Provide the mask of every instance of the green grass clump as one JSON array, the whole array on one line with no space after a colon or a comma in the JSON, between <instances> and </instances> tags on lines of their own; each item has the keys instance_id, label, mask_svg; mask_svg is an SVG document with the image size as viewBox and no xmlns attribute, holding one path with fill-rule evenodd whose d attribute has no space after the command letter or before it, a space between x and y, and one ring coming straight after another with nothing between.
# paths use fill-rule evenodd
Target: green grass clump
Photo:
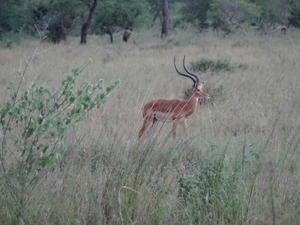
<instances>
[{"instance_id":1,"label":"green grass clump","mask_svg":"<svg viewBox=\"0 0 300 225\"><path fill-rule=\"evenodd\" d=\"M196 71L204 72L209 71L213 73L217 73L221 71L227 71L232 72L236 69L247 69L248 65L244 64L231 63L229 59L219 59L215 60L206 58L201 58L200 60L193 62L189 63L191 64L191 70Z\"/></svg>"}]
</instances>

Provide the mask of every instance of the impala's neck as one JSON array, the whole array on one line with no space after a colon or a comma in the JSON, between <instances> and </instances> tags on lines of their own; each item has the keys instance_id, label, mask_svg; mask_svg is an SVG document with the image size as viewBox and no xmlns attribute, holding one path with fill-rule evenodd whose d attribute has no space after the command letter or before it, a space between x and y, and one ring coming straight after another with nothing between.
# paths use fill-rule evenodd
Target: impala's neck
<instances>
[{"instance_id":1,"label":"impala's neck","mask_svg":"<svg viewBox=\"0 0 300 225\"><path fill-rule=\"evenodd\" d=\"M187 101L188 104L197 104L198 101L198 97L196 96L194 91L192 89L189 93Z\"/></svg>"}]
</instances>

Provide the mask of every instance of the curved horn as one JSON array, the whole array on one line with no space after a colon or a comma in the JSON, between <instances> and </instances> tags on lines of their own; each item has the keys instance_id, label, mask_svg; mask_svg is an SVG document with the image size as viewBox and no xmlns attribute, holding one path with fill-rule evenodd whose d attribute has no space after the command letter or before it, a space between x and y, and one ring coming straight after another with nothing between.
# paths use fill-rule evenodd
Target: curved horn
<instances>
[{"instance_id":1,"label":"curved horn","mask_svg":"<svg viewBox=\"0 0 300 225\"><path fill-rule=\"evenodd\" d=\"M183 62L183 67L188 74L194 76L197 82L198 85L200 81L200 80L199 76L196 74L192 73L186 68L185 63L185 57L184 55Z\"/></svg>"},{"instance_id":2,"label":"curved horn","mask_svg":"<svg viewBox=\"0 0 300 225\"><path fill-rule=\"evenodd\" d=\"M175 56L174 58L174 65L175 69L178 74L189 78L193 80L195 86L196 85L199 83L199 77L198 79L194 76L187 74L182 73L177 69L175 61Z\"/></svg>"}]
</instances>

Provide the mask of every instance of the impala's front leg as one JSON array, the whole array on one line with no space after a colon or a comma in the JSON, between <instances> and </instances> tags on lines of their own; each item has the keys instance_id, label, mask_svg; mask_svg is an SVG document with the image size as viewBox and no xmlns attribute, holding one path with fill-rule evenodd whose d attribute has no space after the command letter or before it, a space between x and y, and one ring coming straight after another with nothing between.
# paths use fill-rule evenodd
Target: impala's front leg
<instances>
[{"instance_id":1,"label":"impala's front leg","mask_svg":"<svg viewBox=\"0 0 300 225\"><path fill-rule=\"evenodd\" d=\"M178 124L178 120L175 119L173 122L172 133L173 133L173 137L175 140L176 136L176 129Z\"/></svg>"},{"instance_id":2,"label":"impala's front leg","mask_svg":"<svg viewBox=\"0 0 300 225\"><path fill-rule=\"evenodd\" d=\"M138 136L140 140L142 136L145 131L149 125L150 121L151 123L152 117L154 115L148 114L144 117L143 125L140 131L139 130L139 134Z\"/></svg>"},{"instance_id":3,"label":"impala's front leg","mask_svg":"<svg viewBox=\"0 0 300 225\"><path fill-rule=\"evenodd\" d=\"M183 129L184 129L186 134L186 138L188 139L190 135L188 130L186 120L184 120L182 121Z\"/></svg>"}]
</instances>

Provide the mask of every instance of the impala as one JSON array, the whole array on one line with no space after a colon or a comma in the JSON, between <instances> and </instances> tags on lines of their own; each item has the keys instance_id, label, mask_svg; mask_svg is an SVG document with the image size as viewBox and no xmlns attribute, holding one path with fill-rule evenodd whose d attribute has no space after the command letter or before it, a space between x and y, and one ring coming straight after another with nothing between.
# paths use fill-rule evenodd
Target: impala
<instances>
[{"instance_id":1,"label":"impala","mask_svg":"<svg viewBox=\"0 0 300 225\"><path fill-rule=\"evenodd\" d=\"M145 104L143 108L143 125L139 133L138 137L140 139L147 128L152 121L152 128L155 123L160 122L169 122L173 123L172 131L174 140L176 137L176 128L179 123L181 123L186 133L186 136L189 137L189 133L187 128L186 119L193 114L197 107L199 98L204 99L209 99L210 95L203 89L204 83L199 81L201 80L198 75L190 72L185 65L185 55L183 61L183 67L187 74L182 73L177 69L174 56L174 66L176 71L179 75L184 76L189 78L193 81L194 85L189 93L186 101L177 99L173 100L160 99L151 101Z\"/></svg>"}]
</instances>

